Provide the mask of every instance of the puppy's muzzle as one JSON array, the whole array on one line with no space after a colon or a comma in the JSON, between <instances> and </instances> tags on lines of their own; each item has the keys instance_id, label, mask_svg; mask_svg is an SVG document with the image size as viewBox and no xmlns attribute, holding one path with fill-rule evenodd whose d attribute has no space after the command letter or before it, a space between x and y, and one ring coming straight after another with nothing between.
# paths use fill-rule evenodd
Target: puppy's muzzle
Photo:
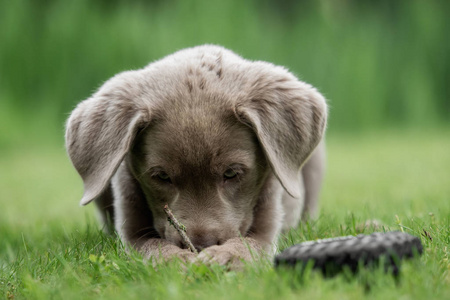
<instances>
[{"instance_id":1,"label":"puppy's muzzle","mask_svg":"<svg viewBox=\"0 0 450 300\"><path fill-rule=\"evenodd\" d=\"M202 231L196 231L198 232L194 232L190 238L194 246L199 252L208 247L221 244L219 238L213 234Z\"/></svg>"}]
</instances>

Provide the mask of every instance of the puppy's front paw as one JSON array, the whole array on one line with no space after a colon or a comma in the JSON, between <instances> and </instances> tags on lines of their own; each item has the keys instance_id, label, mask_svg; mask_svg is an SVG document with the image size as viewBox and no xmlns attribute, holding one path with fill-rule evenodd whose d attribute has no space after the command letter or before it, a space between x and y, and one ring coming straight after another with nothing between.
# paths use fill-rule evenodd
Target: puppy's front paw
<instances>
[{"instance_id":1,"label":"puppy's front paw","mask_svg":"<svg viewBox=\"0 0 450 300\"><path fill-rule=\"evenodd\" d=\"M193 253L189 250L182 249L181 251L176 254L176 257L182 261L186 263L192 263L196 261L197 259L197 254Z\"/></svg>"},{"instance_id":2,"label":"puppy's front paw","mask_svg":"<svg viewBox=\"0 0 450 300\"><path fill-rule=\"evenodd\" d=\"M239 238L228 240L225 244L217 246L212 246L205 249L198 255L198 260L206 264L217 264L226 266L230 269L235 270L241 269L246 261L249 262L253 260L258 253L258 247L255 247L255 245L249 245L249 240L244 241Z\"/></svg>"},{"instance_id":3,"label":"puppy's front paw","mask_svg":"<svg viewBox=\"0 0 450 300\"><path fill-rule=\"evenodd\" d=\"M143 253L146 259L147 260L151 261L154 266L161 263L166 262L177 259L185 263L191 263L197 260L197 255L193 253L189 250L180 248L166 241L162 240L150 240L142 246L139 250L142 254Z\"/></svg>"},{"instance_id":4,"label":"puppy's front paw","mask_svg":"<svg viewBox=\"0 0 450 300\"><path fill-rule=\"evenodd\" d=\"M161 253L157 255L151 254L153 255L146 255L145 260L151 264L157 270L159 266L163 266L167 263L172 261L176 261L181 262L180 266L182 270L186 270L187 266L197 261L197 255L188 250L180 249L180 251L173 252L170 254L163 254Z\"/></svg>"},{"instance_id":5,"label":"puppy's front paw","mask_svg":"<svg viewBox=\"0 0 450 300\"><path fill-rule=\"evenodd\" d=\"M199 261L208 265L214 264L218 264L224 266L228 266L233 269L237 269L243 266L243 259L241 255L233 248L226 245L220 246L212 246L203 250L197 257Z\"/></svg>"},{"instance_id":6,"label":"puppy's front paw","mask_svg":"<svg viewBox=\"0 0 450 300\"><path fill-rule=\"evenodd\" d=\"M155 255L147 255L146 259L151 262L151 264L155 267L162 264L172 261L177 260L187 265L193 263L197 261L197 255L188 250L182 249L180 249L180 251L173 252L169 254L162 254L162 253Z\"/></svg>"},{"instance_id":7,"label":"puppy's front paw","mask_svg":"<svg viewBox=\"0 0 450 300\"><path fill-rule=\"evenodd\" d=\"M195 254L189 250L184 249L180 249L180 250L174 253L169 256L164 258L165 260L169 260L178 259L185 263L192 263L196 261L197 259L197 254Z\"/></svg>"}]
</instances>

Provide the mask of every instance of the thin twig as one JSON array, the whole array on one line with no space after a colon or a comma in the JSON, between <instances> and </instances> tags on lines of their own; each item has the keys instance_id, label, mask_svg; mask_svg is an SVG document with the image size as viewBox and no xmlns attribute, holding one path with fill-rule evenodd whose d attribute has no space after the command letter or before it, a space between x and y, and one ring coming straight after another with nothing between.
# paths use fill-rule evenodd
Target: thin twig
<instances>
[{"instance_id":1,"label":"thin twig","mask_svg":"<svg viewBox=\"0 0 450 300\"><path fill-rule=\"evenodd\" d=\"M182 239L182 241L193 253L198 254L198 252L193 245L189 238L186 234L186 227L177 220L170 209L167 204L164 206L164 210L168 217L168 220L171 224L177 230L180 235Z\"/></svg>"}]
</instances>

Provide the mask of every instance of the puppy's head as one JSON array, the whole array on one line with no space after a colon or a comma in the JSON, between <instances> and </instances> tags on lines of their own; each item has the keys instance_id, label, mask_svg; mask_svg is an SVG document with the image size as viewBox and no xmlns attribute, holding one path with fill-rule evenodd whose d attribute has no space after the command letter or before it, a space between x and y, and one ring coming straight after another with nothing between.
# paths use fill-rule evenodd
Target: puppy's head
<instances>
[{"instance_id":1,"label":"puppy's head","mask_svg":"<svg viewBox=\"0 0 450 300\"><path fill-rule=\"evenodd\" d=\"M261 148L253 131L237 120L231 109L211 108L199 113L197 108L177 110L167 105L137 138L127 158L132 174L139 181L153 215L155 228L160 236L182 246L179 235L169 223L163 209L167 203L175 215L187 228L187 233L196 247L202 249L212 245L221 244L230 238L245 234L252 224L253 212L261 186L268 172L267 164Z\"/></svg>"},{"instance_id":2,"label":"puppy's head","mask_svg":"<svg viewBox=\"0 0 450 300\"><path fill-rule=\"evenodd\" d=\"M187 233L199 249L221 243L232 237L245 236L253 224L254 211L266 179L272 172L291 196L299 196L299 170L321 139L326 121L326 102L314 88L298 80L284 69L267 63L247 61L220 47L206 46L181 51L153 64L142 70L122 73L105 83L95 95L79 104L67 122L66 144L70 158L83 179L85 190L81 203L87 204L101 194L124 158L135 179L139 182L153 216L154 226L160 236L180 245L179 237L166 220L163 210L164 204L169 204L174 213L187 228Z\"/></svg>"}]
</instances>

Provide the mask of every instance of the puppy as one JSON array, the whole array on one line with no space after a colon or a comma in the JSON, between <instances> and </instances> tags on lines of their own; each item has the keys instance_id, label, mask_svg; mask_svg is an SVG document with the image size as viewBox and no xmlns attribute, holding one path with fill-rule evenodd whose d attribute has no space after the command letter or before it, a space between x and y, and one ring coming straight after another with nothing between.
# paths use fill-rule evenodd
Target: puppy
<instances>
[{"instance_id":1,"label":"puppy","mask_svg":"<svg viewBox=\"0 0 450 300\"><path fill-rule=\"evenodd\" d=\"M322 139L326 125L327 111L326 101L315 88L299 80L285 69L266 62L245 60L232 52L219 46L204 45L176 52L139 70L120 73L109 80L94 94L75 108L67 122L66 147L71 160L83 180L85 192L80 202L83 206L94 200L107 227L113 225L122 240L142 253L148 259L165 260L175 257L190 261L237 265L243 261L249 261L259 254L273 253L278 234L284 229L296 226L302 216L314 215L323 172L324 154ZM198 256L184 248L179 235L169 223L163 209L167 203L175 215L187 228L187 234L200 252Z\"/></svg>"}]
</instances>

